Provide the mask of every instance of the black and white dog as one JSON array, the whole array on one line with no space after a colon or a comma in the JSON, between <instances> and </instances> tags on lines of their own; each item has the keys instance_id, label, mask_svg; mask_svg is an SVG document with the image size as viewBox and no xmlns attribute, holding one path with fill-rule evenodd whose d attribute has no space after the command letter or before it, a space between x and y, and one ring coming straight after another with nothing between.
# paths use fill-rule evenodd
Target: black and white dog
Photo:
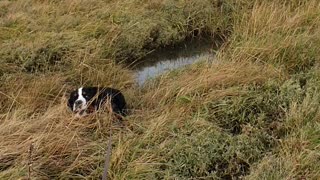
<instances>
[{"instance_id":1,"label":"black and white dog","mask_svg":"<svg viewBox=\"0 0 320 180\"><path fill-rule=\"evenodd\" d=\"M125 99L123 95L119 90L111 88L86 87L82 87L72 92L71 93L68 102L68 106L73 112L77 114L78 117L80 117L97 110L108 101L110 102L112 112L116 115L125 116L126 114L126 103Z\"/></svg>"}]
</instances>

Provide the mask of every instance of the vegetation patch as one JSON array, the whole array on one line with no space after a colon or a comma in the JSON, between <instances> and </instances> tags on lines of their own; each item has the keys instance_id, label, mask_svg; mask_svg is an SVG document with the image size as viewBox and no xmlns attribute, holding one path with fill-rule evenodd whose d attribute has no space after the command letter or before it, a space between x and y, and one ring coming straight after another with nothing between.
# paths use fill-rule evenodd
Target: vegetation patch
<instances>
[{"instance_id":1,"label":"vegetation patch","mask_svg":"<svg viewBox=\"0 0 320 180\"><path fill-rule=\"evenodd\" d=\"M319 70L320 28L320 3L316 0L278 1L246 0L242 1L224 0L185 1L181 0L143 0L113 1L91 0L56 1L20 0L13 1L1 0L0 6L0 179L18 179L31 177L31 179L99 179L102 175L110 128L112 129L112 156L108 177L113 179L319 179L319 127L320 77ZM134 72L121 62L138 60L154 49L175 45L188 38L195 38L200 36L214 38L219 35L225 41L212 60L195 64L160 76L139 88L134 80ZM74 118L65 103L70 91L81 86L113 86L123 92L130 107L130 113L122 123L113 121L108 112L102 112L80 119Z\"/></svg>"}]
</instances>

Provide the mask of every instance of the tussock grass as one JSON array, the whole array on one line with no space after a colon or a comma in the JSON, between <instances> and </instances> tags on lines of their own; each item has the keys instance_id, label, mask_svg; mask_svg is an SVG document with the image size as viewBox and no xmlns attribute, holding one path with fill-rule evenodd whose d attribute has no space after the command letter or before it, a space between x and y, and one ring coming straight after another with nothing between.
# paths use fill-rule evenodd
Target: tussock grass
<instances>
[{"instance_id":1,"label":"tussock grass","mask_svg":"<svg viewBox=\"0 0 320 180\"><path fill-rule=\"evenodd\" d=\"M268 2L255 2L251 11L236 21L234 25L234 35L230 41L230 48L231 58L235 60L250 60L265 63L271 63L278 66L284 66L289 72L297 72L307 70L319 61L318 47L319 43L319 15L319 3L315 1L307 1L299 6L294 2L289 3L285 0L282 4L276 1Z\"/></svg>"},{"instance_id":2,"label":"tussock grass","mask_svg":"<svg viewBox=\"0 0 320 180\"><path fill-rule=\"evenodd\" d=\"M235 1L231 0L221 1L210 0L200 1L139 1L135 0L123 1L78 0L68 1L45 1L29 0L5 1L0 2L0 179L18 179L30 176L35 179L101 179L110 126L112 130L113 149L109 177L115 179L319 179L319 104L320 76L319 72L320 4L316 0L286 1ZM141 88L135 85L132 71L119 62L137 60L153 49L176 44L185 39L208 34L214 36L228 37L212 63L203 62L165 74L147 83ZM108 112L100 112L82 119L75 119L66 107L67 92L81 85L113 86L122 90L131 108L129 116L121 123L113 120ZM30 175L27 167L32 162ZM32 144L33 148L30 156L28 152Z\"/></svg>"},{"instance_id":3,"label":"tussock grass","mask_svg":"<svg viewBox=\"0 0 320 180\"><path fill-rule=\"evenodd\" d=\"M167 1L142 1L132 0L123 2L117 1L103 1L99 0L91 1L37 1L31 0L29 1L19 1L12 3L4 0L1 4L3 9L6 9L6 13L2 16L0 24L2 25L0 39L4 41L0 52L3 60L8 63L12 63L29 72L35 71L39 69L43 71L43 66L47 65L52 69L55 63L67 63L66 56L75 55L79 55L79 51L84 51L93 53L97 55L99 59L104 58L116 57L121 60L125 60L132 61L144 55L155 47L171 45L183 40L187 37L203 34L212 34L220 29L219 31L224 31L226 27L223 25L223 15L217 4L210 1L190 1L187 3L183 1L177 2L169 0Z\"/></svg>"}]
</instances>

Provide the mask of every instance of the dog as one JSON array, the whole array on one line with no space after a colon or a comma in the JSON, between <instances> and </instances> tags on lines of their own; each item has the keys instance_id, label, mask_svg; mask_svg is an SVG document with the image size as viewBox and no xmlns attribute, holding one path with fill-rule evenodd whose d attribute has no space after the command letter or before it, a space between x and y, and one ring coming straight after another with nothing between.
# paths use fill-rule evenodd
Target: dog
<instances>
[{"instance_id":1,"label":"dog","mask_svg":"<svg viewBox=\"0 0 320 180\"><path fill-rule=\"evenodd\" d=\"M123 94L119 90L107 87L103 88L95 87L82 87L78 89L71 92L68 101L68 106L75 114L76 112L77 117L82 117L88 114L98 110L104 105L108 102L110 103L110 109L109 110L119 118L122 119L121 117L125 116L126 114L126 102Z\"/></svg>"}]
</instances>

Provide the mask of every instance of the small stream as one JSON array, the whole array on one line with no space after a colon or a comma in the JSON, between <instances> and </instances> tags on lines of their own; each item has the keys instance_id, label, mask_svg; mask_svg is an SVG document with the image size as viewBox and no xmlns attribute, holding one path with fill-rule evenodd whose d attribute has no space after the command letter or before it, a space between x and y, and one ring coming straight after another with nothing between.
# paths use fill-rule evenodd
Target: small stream
<instances>
[{"instance_id":1,"label":"small stream","mask_svg":"<svg viewBox=\"0 0 320 180\"><path fill-rule=\"evenodd\" d=\"M175 69L180 68L198 61L208 60L212 60L214 57L214 52L217 48L217 45L213 41L209 41L204 39L199 39L195 40L190 40L175 46L176 47L163 48L152 52L144 58L136 63L133 68L136 72L136 78L138 85L142 85L149 79L151 79L164 73Z\"/></svg>"}]
</instances>

